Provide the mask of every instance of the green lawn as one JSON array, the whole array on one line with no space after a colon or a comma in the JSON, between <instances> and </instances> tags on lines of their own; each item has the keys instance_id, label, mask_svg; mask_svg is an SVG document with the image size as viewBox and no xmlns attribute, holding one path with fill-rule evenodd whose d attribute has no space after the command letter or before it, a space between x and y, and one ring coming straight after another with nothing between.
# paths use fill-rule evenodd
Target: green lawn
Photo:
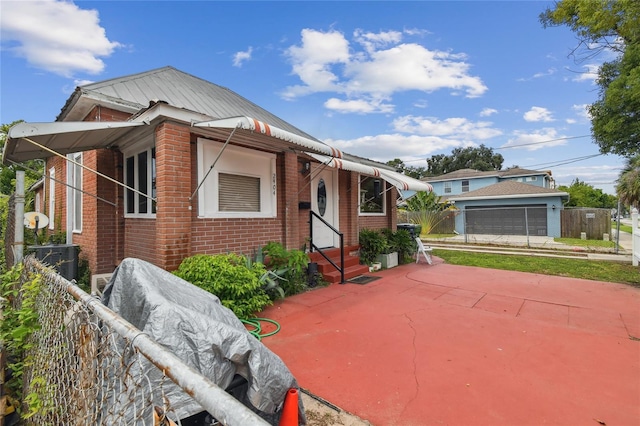
<instances>
[{"instance_id":1,"label":"green lawn","mask_svg":"<svg viewBox=\"0 0 640 426\"><path fill-rule=\"evenodd\" d=\"M628 233L632 233L632 226L623 224L621 222L620 227L620 231L623 231ZM614 222L612 222L612 228L613 230L617 229L617 224L614 220Z\"/></svg>"},{"instance_id":2,"label":"green lawn","mask_svg":"<svg viewBox=\"0 0 640 426\"><path fill-rule=\"evenodd\" d=\"M433 254L443 259L450 264L491 268L569 277L628 284L640 288L640 268L627 264L614 262L540 257L469 252L438 249L434 249Z\"/></svg>"}]
</instances>

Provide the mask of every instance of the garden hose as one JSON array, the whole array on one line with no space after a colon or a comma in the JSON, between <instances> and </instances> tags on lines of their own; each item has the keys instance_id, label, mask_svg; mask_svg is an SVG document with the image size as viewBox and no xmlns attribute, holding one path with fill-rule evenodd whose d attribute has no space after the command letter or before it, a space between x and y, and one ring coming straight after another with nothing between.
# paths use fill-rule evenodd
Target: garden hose
<instances>
[{"instance_id":1,"label":"garden hose","mask_svg":"<svg viewBox=\"0 0 640 426\"><path fill-rule=\"evenodd\" d=\"M265 337L268 337L274 335L279 332L281 327L279 323L273 320L265 318L252 318L250 319L242 319L243 324L253 327L252 329L248 329L249 333L255 337L259 340ZM262 334L262 329L261 322L267 322L272 324L276 326L276 329L273 331L268 333Z\"/></svg>"}]
</instances>

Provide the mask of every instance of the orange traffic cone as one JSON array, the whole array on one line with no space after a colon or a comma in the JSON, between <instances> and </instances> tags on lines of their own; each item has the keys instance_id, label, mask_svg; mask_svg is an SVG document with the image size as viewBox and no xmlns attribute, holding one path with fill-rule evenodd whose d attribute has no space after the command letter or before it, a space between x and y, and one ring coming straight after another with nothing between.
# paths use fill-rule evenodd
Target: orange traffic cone
<instances>
[{"instance_id":1,"label":"orange traffic cone","mask_svg":"<svg viewBox=\"0 0 640 426\"><path fill-rule=\"evenodd\" d=\"M279 426L298 426L298 390L295 388L290 388L287 392L285 398L282 414L280 419Z\"/></svg>"}]
</instances>

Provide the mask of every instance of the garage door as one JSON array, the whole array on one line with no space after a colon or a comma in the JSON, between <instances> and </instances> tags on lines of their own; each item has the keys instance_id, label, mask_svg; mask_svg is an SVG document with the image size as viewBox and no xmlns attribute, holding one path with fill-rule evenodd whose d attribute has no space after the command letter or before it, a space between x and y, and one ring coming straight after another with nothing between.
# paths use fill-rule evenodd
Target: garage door
<instances>
[{"instance_id":1,"label":"garage door","mask_svg":"<svg viewBox=\"0 0 640 426\"><path fill-rule=\"evenodd\" d=\"M514 235L527 235L526 228L528 223L529 235L538 236L547 236L547 208L545 204L540 205L512 206L481 206L467 207L465 210L465 232L469 234Z\"/></svg>"}]
</instances>

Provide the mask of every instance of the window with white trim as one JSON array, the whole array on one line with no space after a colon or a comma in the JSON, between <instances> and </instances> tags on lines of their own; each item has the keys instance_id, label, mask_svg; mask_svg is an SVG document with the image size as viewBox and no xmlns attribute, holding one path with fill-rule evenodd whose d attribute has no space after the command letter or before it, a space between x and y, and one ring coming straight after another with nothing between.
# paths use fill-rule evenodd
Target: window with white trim
<instances>
[{"instance_id":1,"label":"window with white trim","mask_svg":"<svg viewBox=\"0 0 640 426\"><path fill-rule=\"evenodd\" d=\"M154 217L156 213L156 202L151 198L156 199L156 156L154 146L131 155L125 155L124 181L127 186L136 190L125 189L125 215L131 217L135 216L140 217Z\"/></svg>"},{"instance_id":2,"label":"window with white trim","mask_svg":"<svg viewBox=\"0 0 640 426\"><path fill-rule=\"evenodd\" d=\"M470 182L469 180L462 180L461 185L461 191L464 192L469 192Z\"/></svg>"},{"instance_id":3,"label":"window with white trim","mask_svg":"<svg viewBox=\"0 0 640 426\"><path fill-rule=\"evenodd\" d=\"M529 176L531 177L527 177L526 180L527 181L537 181L537 176Z\"/></svg>"},{"instance_id":4,"label":"window with white trim","mask_svg":"<svg viewBox=\"0 0 640 426\"><path fill-rule=\"evenodd\" d=\"M216 160L224 144L199 137L197 146L198 152L198 182L202 182L198 194L199 217L229 218L244 218L277 217L276 155L272 154L229 145L225 148L212 170L211 166Z\"/></svg>"},{"instance_id":5,"label":"window with white trim","mask_svg":"<svg viewBox=\"0 0 640 426\"><path fill-rule=\"evenodd\" d=\"M55 182L55 169L53 166L49 171L49 178L50 176L49 185L49 229L54 230L55 214L55 189L56 191Z\"/></svg>"},{"instance_id":6,"label":"window with white trim","mask_svg":"<svg viewBox=\"0 0 640 426\"><path fill-rule=\"evenodd\" d=\"M72 221L72 229L74 233L82 233L82 168L79 164L82 164L83 158L81 153L76 153L71 155L71 159L77 164L72 163L68 163L70 170L71 197Z\"/></svg>"},{"instance_id":7,"label":"window with white trim","mask_svg":"<svg viewBox=\"0 0 640 426\"><path fill-rule=\"evenodd\" d=\"M361 175L360 182L360 215L385 215L385 202L386 198L385 183L383 179L379 178L364 176Z\"/></svg>"},{"instance_id":8,"label":"window with white trim","mask_svg":"<svg viewBox=\"0 0 640 426\"><path fill-rule=\"evenodd\" d=\"M451 193L452 191L452 183L451 181L447 181L445 182L444 183L444 193Z\"/></svg>"}]
</instances>

